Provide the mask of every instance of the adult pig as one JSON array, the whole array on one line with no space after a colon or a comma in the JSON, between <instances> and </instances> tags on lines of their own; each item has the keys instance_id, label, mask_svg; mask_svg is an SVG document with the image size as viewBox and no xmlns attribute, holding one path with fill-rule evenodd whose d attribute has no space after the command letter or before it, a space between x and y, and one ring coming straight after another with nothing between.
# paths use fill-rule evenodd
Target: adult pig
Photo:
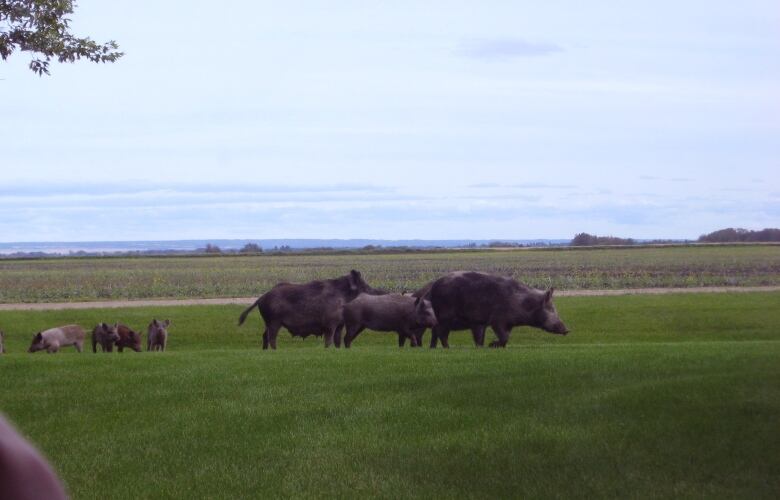
<instances>
[{"instance_id":1,"label":"adult pig","mask_svg":"<svg viewBox=\"0 0 780 500\"><path fill-rule=\"evenodd\" d=\"M111 325L104 323L100 323L92 330L92 343L93 353L97 353L97 345L101 346L103 352L113 352L114 345L119 339L119 335L117 331L118 324Z\"/></svg>"},{"instance_id":2,"label":"adult pig","mask_svg":"<svg viewBox=\"0 0 780 500\"><path fill-rule=\"evenodd\" d=\"M33 337L31 345L27 351L31 353L45 349L50 353L55 353L62 347L73 345L78 352L82 352L85 333L81 326L75 325L68 325L46 330L38 333Z\"/></svg>"},{"instance_id":3,"label":"adult pig","mask_svg":"<svg viewBox=\"0 0 780 500\"><path fill-rule=\"evenodd\" d=\"M363 279L359 271L353 270L349 274L333 279L312 281L304 284L279 283L259 298L240 315L239 325L243 324L250 312L257 307L265 323L265 330L263 334L263 349L276 349L278 332L283 326L294 336L325 335L325 348L335 342L337 348L341 345L342 315L343 306L353 300L362 293L383 294L384 292L371 288Z\"/></svg>"},{"instance_id":4,"label":"adult pig","mask_svg":"<svg viewBox=\"0 0 780 500\"><path fill-rule=\"evenodd\" d=\"M498 339L490 347L505 347L512 327L525 325L543 329L547 332L564 335L569 331L559 317L552 301L553 289L542 291L527 286L509 277L477 272L459 271L444 276L434 281L425 295L431 302L439 324L432 331L431 348L435 347L438 339L444 348L448 347L448 337L451 330L471 329L473 333L481 328L483 333L479 339L475 332L475 345L482 346L484 341L484 328L489 325L494 331Z\"/></svg>"},{"instance_id":5,"label":"adult pig","mask_svg":"<svg viewBox=\"0 0 780 500\"><path fill-rule=\"evenodd\" d=\"M421 341L425 328L436 326L436 318L429 300L398 294L374 295L362 294L343 307L343 317L346 333L344 341L345 347L349 348L353 340L366 328L376 331L385 332L397 332L399 347L403 345L408 337L412 346L418 346Z\"/></svg>"}]
</instances>

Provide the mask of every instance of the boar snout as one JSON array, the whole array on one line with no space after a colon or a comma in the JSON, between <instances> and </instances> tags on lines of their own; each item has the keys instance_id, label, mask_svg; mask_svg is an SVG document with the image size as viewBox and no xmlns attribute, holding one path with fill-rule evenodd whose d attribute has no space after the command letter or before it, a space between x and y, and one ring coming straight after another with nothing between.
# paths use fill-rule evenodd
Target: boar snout
<instances>
[{"instance_id":1,"label":"boar snout","mask_svg":"<svg viewBox=\"0 0 780 500\"><path fill-rule=\"evenodd\" d=\"M568 334L570 330L564 325L564 323L560 321L556 323L550 328L546 330L552 333L562 335L566 335Z\"/></svg>"}]
</instances>

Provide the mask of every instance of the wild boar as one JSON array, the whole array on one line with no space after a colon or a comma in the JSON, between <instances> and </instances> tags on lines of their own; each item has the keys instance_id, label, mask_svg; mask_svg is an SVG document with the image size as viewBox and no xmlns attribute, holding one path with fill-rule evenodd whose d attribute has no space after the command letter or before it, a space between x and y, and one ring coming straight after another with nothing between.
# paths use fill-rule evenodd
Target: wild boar
<instances>
[{"instance_id":1,"label":"wild boar","mask_svg":"<svg viewBox=\"0 0 780 500\"><path fill-rule=\"evenodd\" d=\"M513 278L477 272L459 271L444 276L434 281L424 295L430 300L439 324L432 329L431 348L435 347L438 339L446 349L450 330L472 329L476 346L483 346L485 326L490 326L498 338L490 347L505 347L512 327L524 325L540 328L551 333L566 335L569 331L559 317L552 301L553 289L545 291L534 289L518 282ZM480 340L474 329L483 331Z\"/></svg>"},{"instance_id":2,"label":"wild boar","mask_svg":"<svg viewBox=\"0 0 780 500\"><path fill-rule=\"evenodd\" d=\"M85 333L83 329L78 325L67 325L60 327L53 328L38 333L33 337L32 342L28 350L31 353L45 349L50 353L56 353L62 347L73 345L79 353L82 352Z\"/></svg>"},{"instance_id":3,"label":"wild boar","mask_svg":"<svg viewBox=\"0 0 780 500\"><path fill-rule=\"evenodd\" d=\"M127 347L137 352L142 352L142 337L140 332L136 332L123 324L117 324L117 332L119 337L116 342L117 350L122 353L124 348Z\"/></svg>"},{"instance_id":4,"label":"wild boar","mask_svg":"<svg viewBox=\"0 0 780 500\"><path fill-rule=\"evenodd\" d=\"M325 348L335 343L337 348L341 345L342 315L342 307L362 293L377 295L385 292L371 288L363 279L359 271L353 270L349 274L333 279L313 281L302 284L280 283L259 298L240 315L239 325L243 324L250 312L257 307L265 323L265 330L263 334L263 349L276 349L278 330L284 326L293 336L325 335Z\"/></svg>"},{"instance_id":5,"label":"wild boar","mask_svg":"<svg viewBox=\"0 0 780 500\"><path fill-rule=\"evenodd\" d=\"M119 335L117 331L117 324L111 325L104 323L100 323L92 330L92 343L93 353L97 353L97 344L101 346L103 352L113 352L114 345L119 339Z\"/></svg>"},{"instance_id":6,"label":"wild boar","mask_svg":"<svg viewBox=\"0 0 780 500\"><path fill-rule=\"evenodd\" d=\"M345 347L349 348L353 340L366 328L376 331L385 332L397 332L399 347L404 346L407 337L413 347L418 345L426 328L435 326L436 318L429 301L422 298L416 298L411 296L395 294L377 295L362 294L343 307L343 319L346 331L344 342Z\"/></svg>"},{"instance_id":7,"label":"wild boar","mask_svg":"<svg viewBox=\"0 0 780 500\"><path fill-rule=\"evenodd\" d=\"M170 320L159 321L155 319L149 324L147 331L147 351L166 351L167 343L168 334L167 329L171 324Z\"/></svg>"}]
</instances>

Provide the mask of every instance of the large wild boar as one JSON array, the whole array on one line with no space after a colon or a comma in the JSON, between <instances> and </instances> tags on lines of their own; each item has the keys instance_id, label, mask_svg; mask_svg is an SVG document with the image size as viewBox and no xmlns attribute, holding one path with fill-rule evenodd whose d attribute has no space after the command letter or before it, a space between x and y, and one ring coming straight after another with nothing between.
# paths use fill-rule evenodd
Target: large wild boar
<instances>
[{"instance_id":1,"label":"large wild boar","mask_svg":"<svg viewBox=\"0 0 780 500\"><path fill-rule=\"evenodd\" d=\"M524 285L509 277L476 272L458 271L444 276L436 280L429 286L425 295L431 302L439 324L432 331L431 348L435 347L438 339L446 349L450 331L455 330L472 329L476 346L484 345L484 328L490 325L498 338L490 347L505 347L512 327L525 325L540 328L548 332L564 335L569 331L559 317L552 301L553 289L542 291Z\"/></svg>"},{"instance_id":2,"label":"large wild boar","mask_svg":"<svg viewBox=\"0 0 780 500\"><path fill-rule=\"evenodd\" d=\"M119 352L123 352L124 348L127 347L137 352L142 352L142 340L140 332L136 332L123 324L117 324L117 331L119 338L116 342L116 345Z\"/></svg>"},{"instance_id":3,"label":"large wild boar","mask_svg":"<svg viewBox=\"0 0 780 500\"><path fill-rule=\"evenodd\" d=\"M49 329L38 333L33 337L32 342L28 350L31 353L45 349L50 353L56 353L62 347L73 345L78 352L82 352L85 333L81 326L75 325L67 325L65 326Z\"/></svg>"},{"instance_id":4,"label":"large wild boar","mask_svg":"<svg viewBox=\"0 0 780 500\"><path fill-rule=\"evenodd\" d=\"M170 320L159 321L155 319L149 324L147 331L147 351L165 351L167 346L167 341L168 335L167 328L171 324Z\"/></svg>"},{"instance_id":5,"label":"large wild boar","mask_svg":"<svg viewBox=\"0 0 780 500\"><path fill-rule=\"evenodd\" d=\"M111 325L104 323L100 323L92 330L92 343L93 353L97 353L97 344L101 346L103 352L113 352L114 345L119 339L119 335L117 330L118 324Z\"/></svg>"},{"instance_id":6,"label":"large wild boar","mask_svg":"<svg viewBox=\"0 0 780 500\"><path fill-rule=\"evenodd\" d=\"M399 347L403 345L408 337L412 346L418 346L425 329L436 325L436 318L429 300L398 294L374 295L362 294L343 307L343 319L346 331L346 335L344 341L345 347L349 348L353 340L366 328L376 331L385 332L397 332Z\"/></svg>"},{"instance_id":7,"label":"large wild boar","mask_svg":"<svg viewBox=\"0 0 780 500\"><path fill-rule=\"evenodd\" d=\"M342 324L342 307L362 293L383 294L384 292L371 288L363 279L359 271L353 270L348 274L334 279L313 281L302 284L280 283L259 298L240 315L239 325L243 324L250 312L257 307L265 323L265 330L263 334L263 349L275 349L279 329L284 327L294 336L325 335L325 348L334 343L340 348Z\"/></svg>"}]
</instances>

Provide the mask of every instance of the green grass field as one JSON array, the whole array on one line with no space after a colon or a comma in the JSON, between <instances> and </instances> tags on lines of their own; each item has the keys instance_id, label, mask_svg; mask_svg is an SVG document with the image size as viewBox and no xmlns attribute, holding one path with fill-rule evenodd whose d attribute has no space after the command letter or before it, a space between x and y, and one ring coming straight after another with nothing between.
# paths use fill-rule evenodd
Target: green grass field
<instances>
[{"instance_id":1,"label":"green grass field","mask_svg":"<svg viewBox=\"0 0 780 500\"><path fill-rule=\"evenodd\" d=\"M108 299L234 297L259 295L280 281L302 282L342 275L353 269L361 270L371 285L395 291L412 290L451 270L468 269L511 274L527 284L542 288L553 286L566 290L664 287L780 285L780 245L740 245L736 246L709 246L591 249L525 249L506 251L461 251L388 254L217 256L213 257L71 258L40 260L0 260L0 302L39 302L103 300Z\"/></svg>"},{"instance_id":2,"label":"green grass field","mask_svg":"<svg viewBox=\"0 0 780 500\"><path fill-rule=\"evenodd\" d=\"M75 498L398 497L632 497L778 498L780 487L780 293L600 297L561 297L555 304L573 333L563 338L524 328L514 331L507 350L474 349L466 333L452 335L452 350L397 349L393 335L364 332L350 350L323 349L321 339L292 339L284 333L277 352L261 352L256 311L244 327L235 326L240 306L214 306L0 313L0 328L6 331L9 354L0 357L0 409L49 456ZM122 320L138 328L153 317L173 319L168 353L77 354L71 348L58 355L24 353L32 333L43 327L72 322L91 327L95 322Z\"/></svg>"}]
</instances>

